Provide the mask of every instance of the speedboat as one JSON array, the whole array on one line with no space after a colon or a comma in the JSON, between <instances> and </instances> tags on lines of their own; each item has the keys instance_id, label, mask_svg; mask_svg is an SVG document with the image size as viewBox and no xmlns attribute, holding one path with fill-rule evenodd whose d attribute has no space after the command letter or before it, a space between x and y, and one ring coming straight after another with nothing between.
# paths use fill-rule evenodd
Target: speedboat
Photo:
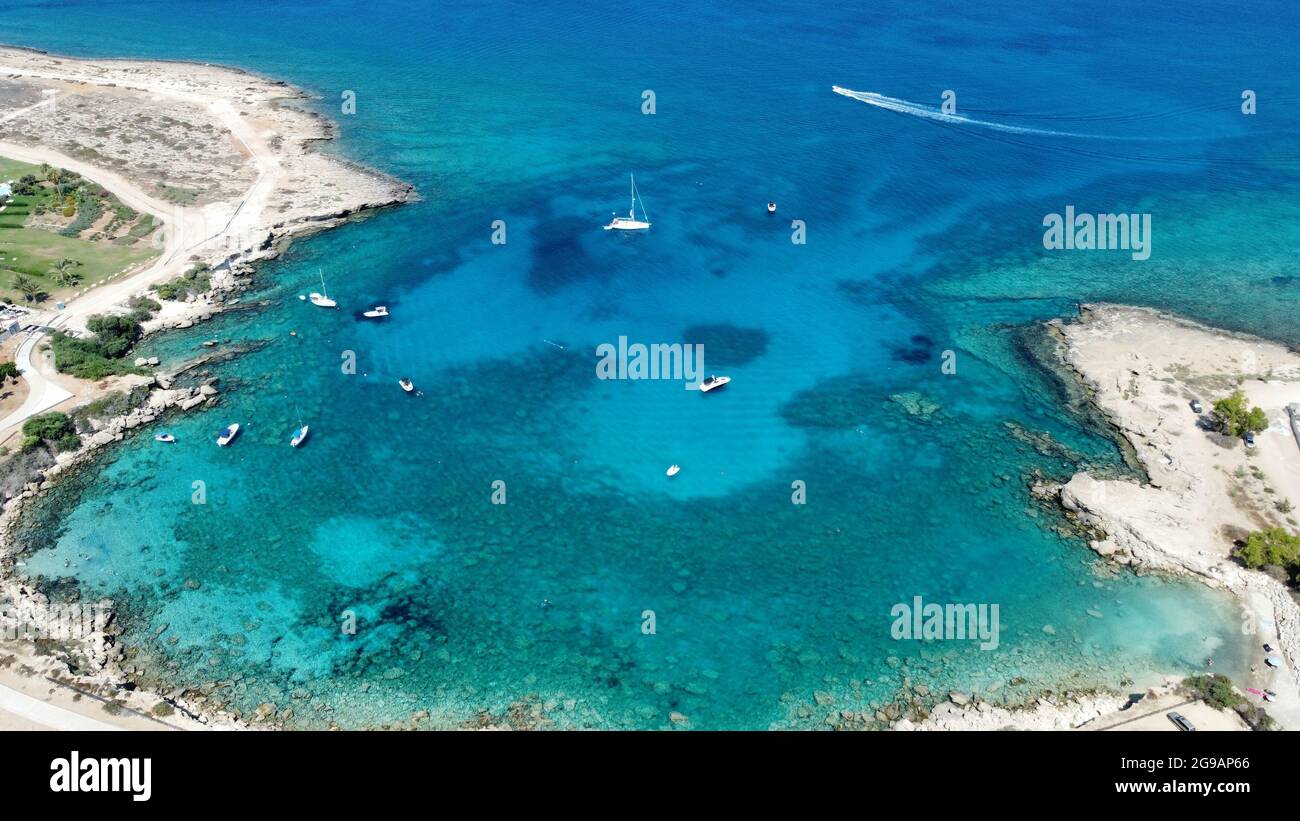
<instances>
[{"instance_id":1,"label":"speedboat","mask_svg":"<svg viewBox=\"0 0 1300 821\"><path fill-rule=\"evenodd\" d=\"M296 429L291 439L291 446L297 448L306 438L309 431L309 426L305 425L297 429Z\"/></svg>"},{"instance_id":2,"label":"speedboat","mask_svg":"<svg viewBox=\"0 0 1300 821\"><path fill-rule=\"evenodd\" d=\"M403 390L409 394L414 391L414 386L412 381L408 378L399 378L399 384Z\"/></svg>"},{"instance_id":3,"label":"speedboat","mask_svg":"<svg viewBox=\"0 0 1300 821\"><path fill-rule=\"evenodd\" d=\"M377 306L370 310L363 312L363 317L368 318L383 318L390 315L386 306Z\"/></svg>"},{"instance_id":4,"label":"speedboat","mask_svg":"<svg viewBox=\"0 0 1300 821\"><path fill-rule=\"evenodd\" d=\"M630 173L631 191L631 204L627 218L615 216L610 223L604 226L604 230L647 230L651 225L642 202L641 208L643 219L636 219L636 207L640 200L635 186L634 177Z\"/></svg>"},{"instance_id":5,"label":"speedboat","mask_svg":"<svg viewBox=\"0 0 1300 821\"><path fill-rule=\"evenodd\" d=\"M700 389L703 392L707 392L725 385L731 381L729 376L717 377L710 375L701 382Z\"/></svg>"},{"instance_id":6,"label":"speedboat","mask_svg":"<svg viewBox=\"0 0 1300 821\"><path fill-rule=\"evenodd\" d=\"M239 423L233 423L223 430L219 435L216 442L220 446L226 446L236 437L240 429Z\"/></svg>"},{"instance_id":7,"label":"speedboat","mask_svg":"<svg viewBox=\"0 0 1300 821\"><path fill-rule=\"evenodd\" d=\"M775 201L769 201L767 205L767 212L770 214L774 214L777 210Z\"/></svg>"},{"instance_id":8,"label":"speedboat","mask_svg":"<svg viewBox=\"0 0 1300 821\"><path fill-rule=\"evenodd\" d=\"M155 435L154 439L158 442L169 443L175 442L175 438L172 434L165 433Z\"/></svg>"},{"instance_id":9,"label":"speedboat","mask_svg":"<svg viewBox=\"0 0 1300 821\"><path fill-rule=\"evenodd\" d=\"M670 477L677 475L680 471L680 466L675 464L669 467L666 472L666 475Z\"/></svg>"}]
</instances>

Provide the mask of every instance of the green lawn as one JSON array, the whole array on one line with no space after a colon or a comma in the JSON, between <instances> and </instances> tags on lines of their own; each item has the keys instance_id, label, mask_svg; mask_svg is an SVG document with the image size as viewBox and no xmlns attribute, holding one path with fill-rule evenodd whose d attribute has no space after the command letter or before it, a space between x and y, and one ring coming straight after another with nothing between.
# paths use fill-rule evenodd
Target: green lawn
<instances>
[{"instance_id":1,"label":"green lawn","mask_svg":"<svg viewBox=\"0 0 1300 821\"><path fill-rule=\"evenodd\" d=\"M33 174L39 176L39 166L20 162L3 157L0 157L0 182L4 182L11 179L16 180L27 174Z\"/></svg>"},{"instance_id":2,"label":"green lawn","mask_svg":"<svg viewBox=\"0 0 1300 821\"><path fill-rule=\"evenodd\" d=\"M100 280L153 257L157 252L151 247L123 247L108 241L93 242L75 237L68 237L46 230L23 227L32 210L39 205L52 206L56 195L48 190L35 195L14 197L0 215L0 298L22 304L26 299L12 287L15 276L20 273L35 279L44 286L50 298L65 297ZM65 257L81 263L75 269L81 276L81 283L69 288L59 288L48 274L52 262ZM38 173L37 167L0 157L0 181L15 180L25 174Z\"/></svg>"}]
</instances>

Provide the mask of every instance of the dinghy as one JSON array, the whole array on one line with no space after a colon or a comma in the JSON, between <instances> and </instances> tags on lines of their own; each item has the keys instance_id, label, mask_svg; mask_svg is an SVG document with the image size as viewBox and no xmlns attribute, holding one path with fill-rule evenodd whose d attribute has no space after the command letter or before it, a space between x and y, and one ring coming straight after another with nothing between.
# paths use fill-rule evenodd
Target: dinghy
<instances>
[{"instance_id":1,"label":"dinghy","mask_svg":"<svg viewBox=\"0 0 1300 821\"><path fill-rule=\"evenodd\" d=\"M171 443L175 442L175 437L168 433L161 433L154 436L156 442Z\"/></svg>"},{"instance_id":2,"label":"dinghy","mask_svg":"<svg viewBox=\"0 0 1300 821\"><path fill-rule=\"evenodd\" d=\"M239 423L233 423L222 431L217 438L217 444L223 447L229 444L236 436L240 429Z\"/></svg>"},{"instance_id":3,"label":"dinghy","mask_svg":"<svg viewBox=\"0 0 1300 821\"><path fill-rule=\"evenodd\" d=\"M296 429L291 439L291 446L295 448L299 446L307 437L309 430L309 426L303 424L300 428Z\"/></svg>"},{"instance_id":4,"label":"dinghy","mask_svg":"<svg viewBox=\"0 0 1300 821\"><path fill-rule=\"evenodd\" d=\"M414 386L412 381L408 378L399 379L399 384L405 392L410 393L414 392Z\"/></svg>"},{"instance_id":5,"label":"dinghy","mask_svg":"<svg viewBox=\"0 0 1300 821\"><path fill-rule=\"evenodd\" d=\"M646 218L640 221L636 217L636 206L640 199L635 186L634 177L630 173L631 191L631 204L628 217L614 217L608 225L604 226L604 230L647 230L651 225L642 202L641 204L642 216Z\"/></svg>"},{"instance_id":6,"label":"dinghy","mask_svg":"<svg viewBox=\"0 0 1300 821\"><path fill-rule=\"evenodd\" d=\"M769 201L767 205L767 212L770 214L774 214L777 209L775 201Z\"/></svg>"}]
</instances>

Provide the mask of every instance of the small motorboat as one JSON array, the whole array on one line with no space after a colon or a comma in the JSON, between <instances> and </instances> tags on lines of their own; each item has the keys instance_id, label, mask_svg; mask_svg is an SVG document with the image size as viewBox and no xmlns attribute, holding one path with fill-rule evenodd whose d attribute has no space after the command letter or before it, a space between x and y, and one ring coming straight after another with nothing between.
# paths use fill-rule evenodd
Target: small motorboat
<instances>
[{"instance_id":1,"label":"small motorboat","mask_svg":"<svg viewBox=\"0 0 1300 821\"><path fill-rule=\"evenodd\" d=\"M731 378L727 376L718 377L711 375L701 382L700 387L701 392L707 392L723 386L730 382Z\"/></svg>"},{"instance_id":2,"label":"small motorboat","mask_svg":"<svg viewBox=\"0 0 1300 821\"><path fill-rule=\"evenodd\" d=\"M390 315L386 306L377 306L367 311L363 312L363 317L372 319L377 318L384 318Z\"/></svg>"},{"instance_id":3,"label":"small motorboat","mask_svg":"<svg viewBox=\"0 0 1300 821\"><path fill-rule=\"evenodd\" d=\"M1270 667L1276 668L1280 668L1282 664L1281 660L1276 657L1270 656L1265 658L1265 663Z\"/></svg>"},{"instance_id":4,"label":"small motorboat","mask_svg":"<svg viewBox=\"0 0 1300 821\"><path fill-rule=\"evenodd\" d=\"M237 423L233 423L223 430L219 435L217 439L217 444L223 447L227 445L236 437L240 430L240 425Z\"/></svg>"},{"instance_id":5,"label":"small motorboat","mask_svg":"<svg viewBox=\"0 0 1300 821\"><path fill-rule=\"evenodd\" d=\"M767 205L767 212L770 214L774 214L777 209L775 201L769 201Z\"/></svg>"},{"instance_id":6,"label":"small motorboat","mask_svg":"<svg viewBox=\"0 0 1300 821\"><path fill-rule=\"evenodd\" d=\"M290 443L292 447L296 448L306 439L309 432L309 426L304 425L295 430Z\"/></svg>"},{"instance_id":7,"label":"small motorboat","mask_svg":"<svg viewBox=\"0 0 1300 821\"><path fill-rule=\"evenodd\" d=\"M680 472L680 465L673 464L667 469L666 474L669 478L676 475Z\"/></svg>"},{"instance_id":8,"label":"small motorboat","mask_svg":"<svg viewBox=\"0 0 1300 821\"><path fill-rule=\"evenodd\" d=\"M175 443L175 437L168 433L156 434L154 438L156 442L171 443Z\"/></svg>"},{"instance_id":9,"label":"small motorboat","mask_svg":"<svg viewBox=\"0 0 1300 821\"><path fill-rule=\"evenodd\" d=\"M409 394L414 391L414 386L412 381L408 378L399 378L399 384L403 390Z\"/></svg>"}]
</instances>

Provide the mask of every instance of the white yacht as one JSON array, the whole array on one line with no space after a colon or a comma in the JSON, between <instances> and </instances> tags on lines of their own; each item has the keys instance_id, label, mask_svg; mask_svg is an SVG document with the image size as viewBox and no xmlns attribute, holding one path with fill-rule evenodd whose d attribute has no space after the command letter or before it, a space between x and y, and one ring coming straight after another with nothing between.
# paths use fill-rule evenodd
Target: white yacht
<instances>
[{"instance_id":1,"label":"white yacht","mask_svg":"<svg viewBox=\"0 0 1300 821\"><path fill-rule=\"evenodd\" d=\"M707 392L723 386L730 382L731 378L727 376L718 377L711 375L701 382L700 387L701 392Z\"/></svg>"},{"instance_id":2,"label":"white yacht","mask_svg":"<svg viewBox=\"0 0 1300 821\"><path fill-rule=\"evenodd\" d=\"M292 447L297 448L306 438L309 431L309 426L303 424L301 427L295 430L290 443Z\"/></svg>"},{"instance_id":3,"label":"white yacht","mask_svg":"<svg viewBox=\"0 0 1300 821\"><path fill-rule=\"evenodd\" d=\"M240 429L239 423L233 423L223 430L219 435L217 439L217 444L224 447L230 443L236 436Z\"/></svg>"},{"instance_id":4,"label":"white yacht","mask_svg":"<svg viewBox=\"0 0 1300 821\"><path fill-rule=\"evenodd\" d=\"M318 307L331 308L337 307L337 302L328 296L323 277L323 272L319 272L322 286L322 293L313 292L309 294L309 300Z\"/></svg>"},{"instance_id":5,"label":"white yacht","mask_svg":"<svg viewBox=\"0 0 1300 821\"><path fill-rule=\"evenodd\" d=\"M669 477L675 476L679 473L681 469L679 465L673 464L667 469L666 474Z\"/></svg>"},{"instance_id":6,"label":"white yacht","mask_svg":"<svg viewBox=\"0 0 1300 821\"><path fill-rule=\"evenodd\" d=\"M383 318L390 315L386 306L377 306L363 313L364 318Z\"/></svg>"},{"instance_id":7,"label":"white yacht","mask_svg":"<svg viewBox=\"0 0 1300 821\"><path fill-rule=\"evenodd\" d=\"M630 173L631 191L631 203L628 216L624 217L615 216L609 224L604 226L605 230L644 230L649 228L651 224L645 211L643 202L641 202L635 186L634 177ZM637 220L636 215L636 206L640 202L643 220Z\"/></svg>"}]
</instances>

